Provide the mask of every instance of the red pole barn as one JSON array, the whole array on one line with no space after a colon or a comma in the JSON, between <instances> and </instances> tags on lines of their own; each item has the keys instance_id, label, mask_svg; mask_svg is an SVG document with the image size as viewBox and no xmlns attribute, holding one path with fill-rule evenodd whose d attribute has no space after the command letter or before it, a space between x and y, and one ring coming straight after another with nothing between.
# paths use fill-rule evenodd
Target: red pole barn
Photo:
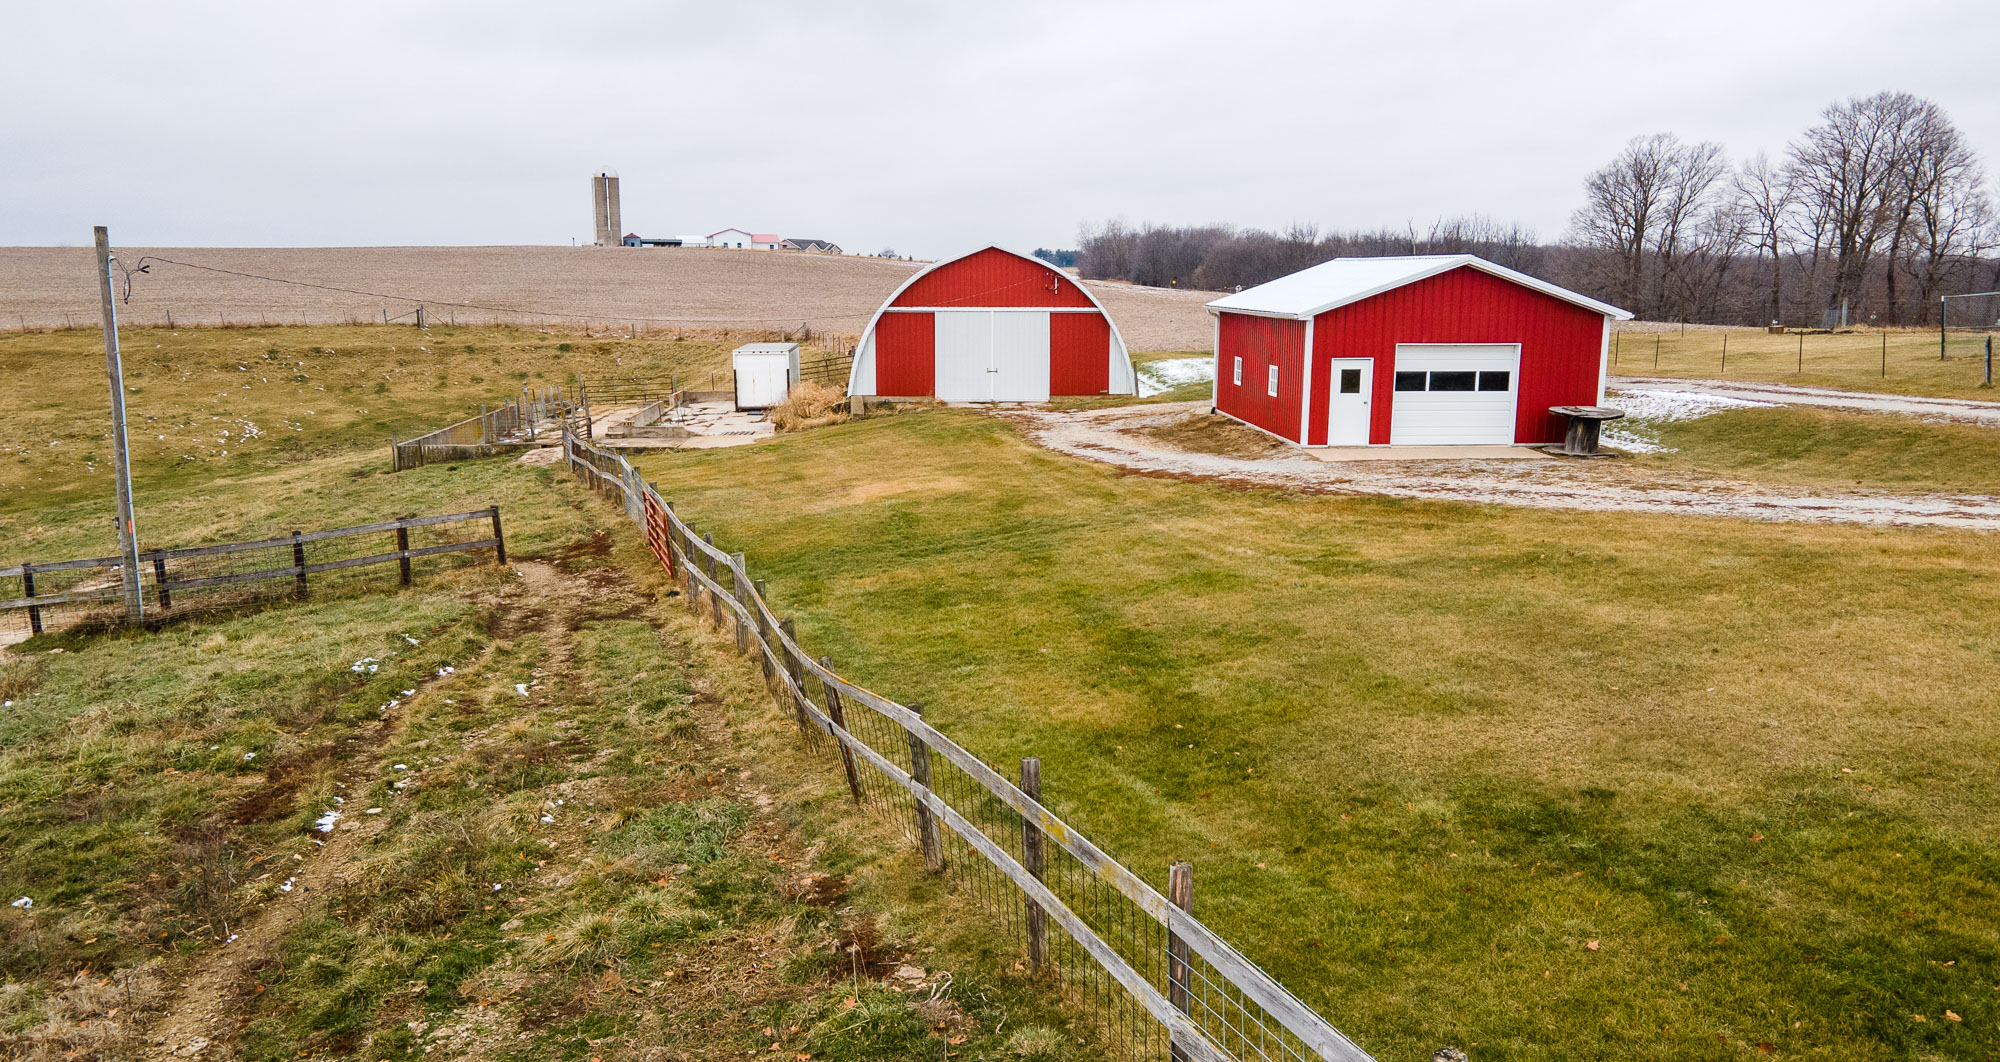
<instances>
[{"instance_id":1,"label":"red pole barn","mask_svg":"<svg viewBox=\"0 0 2000 1062\"><path fill-rule=\"evenodd\" d=\"M1471 255L1338 258L1208 303L1217 320L1214 409L1291 442L1307 446L1455 444L1548 444L1562 441L1566 425L1550 406L1602 404L1610 322L1633 314Z\"/></svg>"},{"instance_id":2,"label":"red pole barn","mask_svg":"<svg viewBox=\"0 0 2000 1062\"><path fill-rule=\"evenodd\" d=\"M971 402L1041 402L1053 397L1136 393L1136 377L1120 333L1096 298L1059 269L1031 256L992 246L928 266L899 287L870 320L857 348L847 390L851 396L918 398Z\"/></svg>"}]
</instances>

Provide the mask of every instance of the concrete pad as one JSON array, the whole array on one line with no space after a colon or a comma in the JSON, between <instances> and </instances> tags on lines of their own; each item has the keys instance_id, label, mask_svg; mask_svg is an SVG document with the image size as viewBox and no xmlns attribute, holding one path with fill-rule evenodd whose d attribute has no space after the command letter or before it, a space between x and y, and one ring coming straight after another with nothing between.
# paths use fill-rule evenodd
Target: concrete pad
<instances>
[{"instance_id":1,"label":"concrete pad","mask_svg":"<svg viewBox=\"0 0 2000 1062\"><path fill-rule=\"evenodd\" d=\"M1531 447L1508 445L1407 445L1401 446L1360 447L1352 446L1311 448L1304 451L1317 460L1329 462L1437 460L1549 459L1549 455Z\"/></svg>"}]
</instances>

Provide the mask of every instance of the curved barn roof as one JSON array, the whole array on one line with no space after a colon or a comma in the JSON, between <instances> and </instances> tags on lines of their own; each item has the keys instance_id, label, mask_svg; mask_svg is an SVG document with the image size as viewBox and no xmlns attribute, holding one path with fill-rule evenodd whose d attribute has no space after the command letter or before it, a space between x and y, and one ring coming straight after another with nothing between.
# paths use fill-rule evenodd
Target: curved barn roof
<instances>
[{"instance_id":1,"label":"curved barn roof","mask_svg":"<svg viewBox=\"0 0 2000 1062\"><path fill-rule=\"evenodd\" d=\"M1462 266L1474 268L1588 310L1621 320L1631 320L1633 313L1469 254L1337 258L1207 303L1208 309L1270 316L1305 319Z\"/></svg>"},{"instance_id":2,"label":"curved barn roof","mask_svg":"<svg viewBox=\"0 0 2000 1062\"><path fill-rule=\"evenodd\" d=\"M1124 352L1129 366L1129 351L1115 321L1100 300L1075 278L1069 276L1061 268L1030 254L996 244L987 244L951 257L940 259L911 275L888 296L870 318L856 346L857 355L850 369L848 392L853 393L855 379L861 367L863 351L872 351L872 340L883 314L895 307L899 299L926 277L948 266L991 251L1015 257L1052 272L1078 292L1104 317L1116 348ZM1002 308L955 300L961 306L985 308Z\"/></svg>"}]
</instances>

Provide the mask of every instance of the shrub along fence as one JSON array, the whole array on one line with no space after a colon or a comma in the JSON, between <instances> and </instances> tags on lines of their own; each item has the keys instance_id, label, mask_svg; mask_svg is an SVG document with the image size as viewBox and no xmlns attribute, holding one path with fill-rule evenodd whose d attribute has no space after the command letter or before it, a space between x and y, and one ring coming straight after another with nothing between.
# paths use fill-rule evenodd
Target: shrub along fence
<instances>
[{"instance_id":1,"label":"shrub along fence","mask_svg":"<svg viewBox=\"0 0 2000 1062\"><path fill-rule=\"evenodd\" d=\"M565 462L583 482L623 505L661 565L684 590L687 605L733 635L738 651L757 655L774 696L791 713L808 745L836 754L854 803L901 824L930 873L957 873L963 888L1020 941L1033 972L1056 979L1076 1011L1096 1025L1111 1048L1129 1058L1241 1062L1319 1059L1364 1062L1372 1058L1192 915L1193 868L1183 861L1170 866L1166 895L1109 856L1044 806L1039 760L1023 759L1018 785L925 722L919 705L901 705L841 678L827 657L812 658L799 646L792 621L771 610L762 581L749 578L743 553L727 553L688 526L626 459L565 434Z\"/></svg>"},{"instance_id":2,"label":"shrub along fence","mask_svg":"<svg viewBox=\"0 0 2000 1062\"><path fill-rule=\"evenodd\" d=\"M409 517L344 528L304 532L264 540L142 552L138 556L141 595L147 620L230 606L275 593L304 599L315 586L326 587L355 569L394 562L399 566L399 584L410 585L417 558L492 549L496 563L505 564L505 546L498 506L472 512ZM0 570L0 644L93 620L111 623L125 622L123 558L111 557L24 564ZM374 536L387 536L394 548L381 550L386 543Z\"/></svg>"}]
</instances>

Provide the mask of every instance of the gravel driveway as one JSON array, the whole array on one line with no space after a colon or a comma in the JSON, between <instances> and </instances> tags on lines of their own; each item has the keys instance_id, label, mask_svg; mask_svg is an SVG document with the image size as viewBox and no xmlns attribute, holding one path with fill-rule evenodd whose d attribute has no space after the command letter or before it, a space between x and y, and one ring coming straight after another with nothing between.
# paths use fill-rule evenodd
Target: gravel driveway
<instances>
[{"instance_id":1,"label":"gravel driveway","mask_svg":"<svg viewBox=\"0 0 2000 1062\"><path fill-rule=\"evenodd\" d=\"M1206 401L1066 412L1025 410L996 414L1018 422L1038 444L1059 452L1150 474L1230 480L1300 490L1567 509L1696 515L1787 522L1933 526L2000 531L2000 499L1994 496L1810 490L1734 481L1713 476L1636 469L1621 461L1533 460L1441 460L1328 463L1297 452L1250 458L1184 451L1141 433L1146 429L1207 412ZM1826 392L1849 399L1876 398L1905 402L1980 406L1976 403ZM1782 397L1768 396L1759 400L1799 402L1795 388ZM1685 391L1701 381L1674 380L1672 389ZM1627 388L1654 382L1626 380L1616 385ZM1748 390L1768 390L1767 385L1745 385Z\"/></svg>"}]
</instances>

